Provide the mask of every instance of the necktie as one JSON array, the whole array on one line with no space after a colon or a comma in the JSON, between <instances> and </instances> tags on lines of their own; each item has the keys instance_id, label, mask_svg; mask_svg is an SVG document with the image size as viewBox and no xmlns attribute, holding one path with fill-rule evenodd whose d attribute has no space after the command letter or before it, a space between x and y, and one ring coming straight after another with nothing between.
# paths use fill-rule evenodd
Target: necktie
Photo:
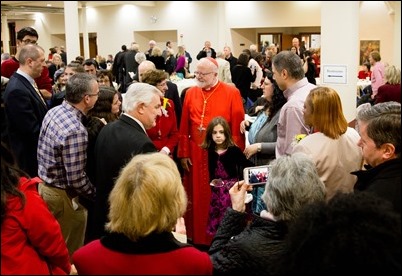
<instances>
[{"instance_id":1,"label":"necktie","mask_svg":"<svg viewBox=\"0 0 402 276\"><path fill-rule=\"evenodd\" d=\"M45 106L47 106L47 105L37 85L35 81L33 84L33 85L36 92L42 101Z\"/></svg>"}]
</instances>

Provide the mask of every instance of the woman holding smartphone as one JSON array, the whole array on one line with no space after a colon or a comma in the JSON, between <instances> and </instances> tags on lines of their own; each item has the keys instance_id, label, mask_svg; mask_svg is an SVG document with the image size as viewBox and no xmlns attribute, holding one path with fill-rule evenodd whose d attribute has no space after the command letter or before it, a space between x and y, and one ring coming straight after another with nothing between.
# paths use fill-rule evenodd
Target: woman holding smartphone
<instances>
[{"instance_id":1,"label":"woman holding smartphone","mask_svg":"<svg viewBox=\"0 0 402 276\"><path fill-rule=\"evenodd\" d=\"M267 165L275 158L275 151L277 136L277 125L281 108L286 103L286 99L274 79L272 73L268 73L262 86L263 90L263 96L256 101L253 107L248 110L248 114L251 116L256 116L256 120L252 123L246 120L243 121L240 126L241 132L244 133L248 130L248 137L250 145L246 146L244 153L250 160L258 166ZM254 213L258 214L265 209L265 205L261 200L261 196L264 190L264 186L254 187L252 192L254 200L251 207Z\"/></svg>"},{"instance_id":2,"label":"woman holding smartphone","mask_svg":"<svg viewBox=\"0 0 402 276\"><path fill-rule=\"evenodd\" d=\"M266 211L261 212L261 216L248 214L245 202L247 194L254 187L241 181L236 182L229 191L231 202L231 208L227 208L219 228L208 252L212 260L214 275L274 275L278 267L278 255L285 250L285 237L289 223L296 217L303 206L314 202L325 201L325 187L317 172L315 164L311 158L301 152L291 156L285 155L273 161L270 169L270 173L262 197L267 207Z\"/></svg>"}]
</instances>

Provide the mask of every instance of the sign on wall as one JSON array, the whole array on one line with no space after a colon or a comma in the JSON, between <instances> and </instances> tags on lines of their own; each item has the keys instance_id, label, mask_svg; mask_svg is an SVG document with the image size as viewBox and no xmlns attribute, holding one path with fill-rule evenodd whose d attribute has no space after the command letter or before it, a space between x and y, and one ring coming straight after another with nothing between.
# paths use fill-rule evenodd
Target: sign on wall
<instances>
[{"instance_id":1,"label":"sign on wall","mask_svg":"<svg viewBox=\"0 0 402 276\"><path fill-rule=\"evenodd\" d=\"M346 84L347 82L347 66L345 65L323 65L322 69L323 79L323 83L326 84Z\"/></svg>"}]
</instances>

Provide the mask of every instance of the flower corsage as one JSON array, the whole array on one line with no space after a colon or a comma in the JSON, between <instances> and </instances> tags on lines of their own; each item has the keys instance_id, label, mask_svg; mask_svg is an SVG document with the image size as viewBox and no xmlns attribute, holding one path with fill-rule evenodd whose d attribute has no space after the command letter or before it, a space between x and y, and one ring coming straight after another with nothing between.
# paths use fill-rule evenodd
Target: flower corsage
<instances>
[{"instance_id":1,"label":"flower corsage","mask_svg":"<svg viewBox=\"0 0 402 276\"><path fill-rule=\"evenodd\" d=\"M294 146L298 143L304 138L308 135L306 134L297 134L297 136L296 134L292 143L293 147Z\"/></svg>"},{"instance_id":2,"label":"flower corsage","mask_svg":"<svg viewBox=\"0 0 402 276\"><path fill-rule=\"evenodd\" d=\"M169 117L167 110L166 109L168 105L170 107L171 106L169 102L169 99L167 98L163 98L162 113L165 117Z\"/></svg>"}]
</instances>

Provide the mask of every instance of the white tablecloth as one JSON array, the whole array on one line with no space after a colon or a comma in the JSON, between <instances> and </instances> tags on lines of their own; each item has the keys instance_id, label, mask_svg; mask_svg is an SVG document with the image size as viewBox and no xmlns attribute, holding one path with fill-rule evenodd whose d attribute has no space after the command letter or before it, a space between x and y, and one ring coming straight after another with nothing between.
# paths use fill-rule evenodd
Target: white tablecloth
<instances>
[{"instance_id":1,"label":"white tablecloth","mask_svg":"<svg viewBox=\"0 0 402 276\"><path fill-rule=\"evenodd\" d=\"M371 81L370 80L366 80L358 79L357 83L357 87L361 89L363 89L369 85L371 85Z\"/></svg>"},{"instance_id":2,"label":"white tablecloth","mask_svg":"<svg viewBox=\"0 0 402 276\"><path fill-rule=\"evenodd\" d=\"M183 79L179 81L171 81L176 84L178 88L179 96L180 96L183 90L184 89L188 87L195 86L196 84L194 79Z\"/></svg>"}]
</instances>

